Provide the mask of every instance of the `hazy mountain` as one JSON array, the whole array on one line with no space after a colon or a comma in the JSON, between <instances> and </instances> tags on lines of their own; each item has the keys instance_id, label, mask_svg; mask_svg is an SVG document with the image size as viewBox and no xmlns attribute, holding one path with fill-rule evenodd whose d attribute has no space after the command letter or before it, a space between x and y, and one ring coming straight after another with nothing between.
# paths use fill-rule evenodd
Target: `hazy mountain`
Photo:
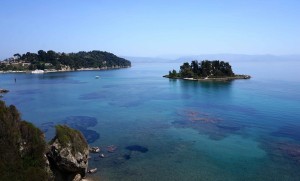
<instances>
[{"instance_id":1,"label":"hazy mountain","mask_svg":"<svg viewBox=\"0 0 300 181\"><path fill-rule=\"evenodd\" d=\"M292 61L299 60L300 62L300 55L267 55L269 54L263 55L256 55L236 54L201 54L203 55L185 56L181 57L175 60L176 61L181 62L185 61L198 60L215 60L234 61Z\"/></svg>"},{"instance_id":2,"label":"hazy mountain","mask_svg":"<svg viewBox=\"0 0 300 181\"><path fill-rule=\"evenodd\" d=\"M194 55L182 56L177 58L171 57L167 58L163 57L144 57L124 56L123 58L127 59L133 62L134 63L157 63L162 62L160 63L177 62L189 62L192 60L200 60L198 61L205 60L220 60L232 62L233 61L300 61L300 55L272 55L268 54L264 55L256 55L236 54L203 54L199 55Z\"/></svg>"},{"instance_id":3,"label":"hazy mountain","mask_svg":"<svg viewBox=\"0 0 300 181\"><path fill-rule=\"evenodd\" d=\"M165 62L173 62L175 61L171 59L167 59L158 57L142 57L126 56L121 57L124 58L132 62L133 63L152 63L156 62L156 63L160 62L164 63Z\"/></svg>"}]
</instances>

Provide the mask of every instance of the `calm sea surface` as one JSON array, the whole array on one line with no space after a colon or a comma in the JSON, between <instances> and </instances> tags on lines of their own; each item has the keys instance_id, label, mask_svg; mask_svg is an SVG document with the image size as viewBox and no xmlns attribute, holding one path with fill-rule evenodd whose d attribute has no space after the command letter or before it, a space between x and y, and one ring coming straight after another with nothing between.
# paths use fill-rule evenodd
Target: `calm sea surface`
<instances>
[{"instance_id":1,"label":"calm sea surface","mask_svg":"<svg viewBox=\"0 0 300 181\"><path fill-rule=\"evenodd\" d=\"M101 159L97 154L93 154L89 164L91 168L97 167L99 171L93 177L103 180L164 180L168 181L185 180L231 180L300 180L300 62L231 62L234 72L248 74L254 77L249 80L238 80L230 82L197 82L177 80L171 80L161 77L170 70L179 68L179 63L134 63L132 68L116 70L55 73L51 73L39 75L27 74L0 74L0 87L11 91L2 98L8 104L15 104L22 114L23 118L33 123L44 131L48 140L54 136L54 124L67 124L82 131L91 145L100 146L106 158ZM112 153L108 153L106 149L108 145L114 145L117 149ZM100 75L100 80L94 77Z\"/></svg>"}]
</instances>

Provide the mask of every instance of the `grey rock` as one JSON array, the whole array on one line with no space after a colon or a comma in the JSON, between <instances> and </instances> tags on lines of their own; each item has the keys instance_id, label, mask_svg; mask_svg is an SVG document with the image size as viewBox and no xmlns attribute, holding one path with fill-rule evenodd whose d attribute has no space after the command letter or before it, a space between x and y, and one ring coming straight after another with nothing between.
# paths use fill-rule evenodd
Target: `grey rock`
<instances>
[{"instance_id":1,"label":"grey rock","mask_svg":"<svg viewBox=\"0 0 300 181\"><path fill-rule=\"evenodd\" d=\"M75 175L74 179L71 181L81 181L82 178L80 174L76 174L78 175Z\"/></svg>"},{"instance_id":2,"label":"grey rock","mask_svg":"<svg viewBox=\"0 0 300 181\"><path fill-rule=\"evenodd\" d=\"M80 180L81 178L85 177L87 170L88 165L89 149L87 142L83 140L78 139L70 141L64 144L61 144L61 143L57 137L56 137L50 142L52 143L47 154L51 167L55 175L57 181L59 180L63 180L72 181L78 179ZM83 145L80 150L74 148L75 143L77 146L78 144ZM74 135L75 139L79 136ZM79 132L77 133L73 133L76 134L82 134ZM78 173L80 175L80 179L79 179ZM72 128L67 128L70 129Z\"/></svg>"}]
</instances>

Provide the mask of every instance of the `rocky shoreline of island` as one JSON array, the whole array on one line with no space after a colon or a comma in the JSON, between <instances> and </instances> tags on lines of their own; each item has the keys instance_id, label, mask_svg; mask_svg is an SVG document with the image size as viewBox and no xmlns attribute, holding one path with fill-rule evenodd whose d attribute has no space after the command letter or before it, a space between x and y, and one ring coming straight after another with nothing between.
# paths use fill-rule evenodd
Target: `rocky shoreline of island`
<instances>
[{"instance_id":1,"label":"rocky shoreline of island","mask_svg":"<svg viewBox=\"0 0 300 181\"><path fill-rule=\"evenodd\" d=\"M242 79L249 79L252 77L249 75L237 75L229 77L213 77L197 78L189 78L173 77L169 77L168 75L164 75L163 77L171 79L179 79L191 81L204 81L202 82L209 81L228 81Z\"/></svg>"},{"instance_id":2,"label":"rocky shoreline of island","mask_svg":"<svg viewBox=\"0 0 300 181\"><path fill-rule=\"evenodd\" d=\"M38 69L34 70L30 70L14 71L15 70L0 71L0 74L13 73L31 73L36 74L49 73L64 72L68 72L85 71L93 71L106 70L121 69L125 68L129 68L132 66L112 66L114 67L109 67L93 68L95 67L85 68L73 69L69 68L58 70L53 69L43 70Z\"/></svg>"}]
</instances>

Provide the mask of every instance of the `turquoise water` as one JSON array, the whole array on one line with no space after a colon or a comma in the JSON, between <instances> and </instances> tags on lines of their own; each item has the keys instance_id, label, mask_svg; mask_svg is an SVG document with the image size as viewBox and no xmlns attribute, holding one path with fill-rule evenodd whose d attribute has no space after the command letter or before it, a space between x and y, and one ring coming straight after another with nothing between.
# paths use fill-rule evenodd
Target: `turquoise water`
<instances>
[{"instance_id":1,"label":"turquoise water","mask_svg":"<svg viewBox=\"0 0 300 181\"><path fill-rule=\"evenodd\" d=\"M230 82L194 82L162 78L169 70L178 68L180 64L176 63L135 63L132 68L116 70L56 73L50 73L42 75L22 74L0 74L0 86L11 91L2 98L8 103L16 105L22 114L23 118L32 122L45 131L48 141L54 134L53 124L68 124L81 130L92 145L101 147L106 158L100 159L97 154L93 154L89 164L91 168L95 167L99 170L93 177L103 180L242 180L300 180L300 76L298 69L300 62L232 62L235 72L249 74L254 77L249 80L238 80ZM114 145L118 148L112 153L108 153L105 149L108 145ZM129 146L133 146L136 150L125 149ZM101 76L100 80L94 77Z\"/></svg>"}]
</instances>

